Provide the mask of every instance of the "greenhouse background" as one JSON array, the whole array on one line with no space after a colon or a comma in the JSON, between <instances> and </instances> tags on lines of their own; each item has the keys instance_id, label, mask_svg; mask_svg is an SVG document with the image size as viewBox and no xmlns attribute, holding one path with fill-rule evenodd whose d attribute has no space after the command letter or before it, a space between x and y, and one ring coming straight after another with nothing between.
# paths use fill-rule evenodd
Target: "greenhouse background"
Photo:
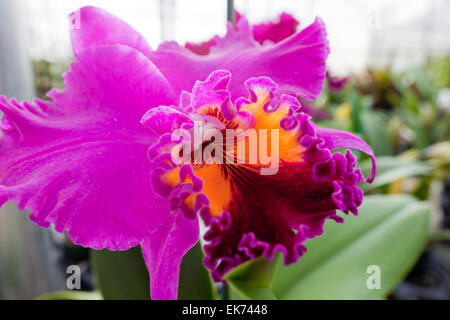
<instances>
[{"instance_id":1,"label":"greenhouse background","mask_svg":"<svg viewBox=\"0 0 450 320\"><path fill-rule=\"evenodd\" d=\"M314 115L322 125L354 131L366 138L378 157L380 170L373 186L364 189L368 195L409 194L416 200L428 201L431 207L430 234L426 241L428 248L412 259L406 273L383 297L391 299L450 299L450 251L448 246L450 222L450 141L450 0L384 0L380 1L290 0L275 1L263 0L234 0L236 9L247 17L252 24L275 19L283 11L290 13L305 27L318 15L326 22L332 52L327 61L330 77L345 78L345 84L337 91L330 85L312 105L315 111ZM68 67L73 58L70 44L68 15L86 4L103 8L127 21L147 39L154 50L164 41L174 40L179 43L207 41L214 34L224 35L226 31L227 1L195 0L90 0L0 0L0 94L21 99L43 98L49 89L63 86L61 75ZM0 299L31 299L48 293L66 290L66 267L75 263L82 268L82 289L88 292L96 288L88 250L73 246L65 236L52 231L41 229L29 222L26 214L19 214L15 204L9 203L0 210ZM283 288L283 280L279 280L278 286Z\"/></svg>"}]
</instances>

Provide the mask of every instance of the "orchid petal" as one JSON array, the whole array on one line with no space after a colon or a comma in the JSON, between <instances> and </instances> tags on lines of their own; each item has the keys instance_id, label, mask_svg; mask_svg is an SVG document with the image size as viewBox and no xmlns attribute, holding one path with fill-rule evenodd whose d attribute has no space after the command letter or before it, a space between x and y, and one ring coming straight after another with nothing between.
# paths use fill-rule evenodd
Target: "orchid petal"
<instances>
[{"instance_id":1,"label":"orchid petal","mask_svg":"<svg viewBox=\"0 0 450 320\"><path fill-rule=\"evenodd\" d=\"M227 35L223 38L216 37L217 45L212 48L209 55L198 55L174 42L168 42L161 45L156 52L152 53L150 58L172 84L177 94L183 90L191 91L193 86L198 79L206 79L211 72L218 69L228 69L233 75L229 88L233 99L246 94L246 89L243 82L252 76L267 76L279 84L281 91L311 100L317 97L321 91L326 72L326 58L329 52L329 48L324 24L321 19L317 18L314 23L296 34L276 44L259 45L254 39L249 25L246 19L242 18L239 22L237 31L229 25Z\"/></svg>"},{"instance_id":2,"label":"orchid petal","mask_svg":"<svg viewBox=\"0 0 450 320\"><path fill-rule=\"evenodd\" d=\"M163 221L169 212L168 204L152 192L150 180L151 165L146 158L147 147L157 140L156 134L140 125L139 121L146 110L153 106L172 103L176 101L169 85L153 64L141 53L129 47L117 46L91 47L79 53L77 61L71 65L71 70L64 75L66 90L49 92L53 102L35 100L35 104L17 102L0 97L0 108L3 112L0 143L0 206L8 200L18 203L20 209L31 210L30 218L43 228L53 224L58 232L67 231L70 238L77 244L97 249L124 250L139 244Z\"/></svg>"},{"instance_id":3,"label":"orchid petal","mask_svg":"<svg viewBox=\"0 0 450 320\"><path fill-rule=\"evenodd\" d=\"M270 22L258 24L253 26L253 33L255 40L262 44L269 42L277 43L281 41L295 33L299 22L291 15L284 12L280 14L277 22Z\"/></svg>"},{"instance_id":4,"label":"orchid petal","mask_svg":"<svg viewBox=\"0 0 450 320\"><path fill-rule=\"evenodd\" d=\"M181 127L182 124L186 122L191 121L186 114L179 110L172 107L166 106L160 106L151 109L145 113L140 122L145 126L151 129L160 136L166 133L171 133L175 130Z\"/></svg>"},{"instance_id":5,"label":"orchid petal","mask_svg":"<svg viewBox=\"0 0 450 320\"><path fill-rule=\"evenodd\" d=\"M71 14L70 16L71 20L79 19L79 26L74 26L71 30L71 39L75 58L86 48L90 47L119 44L128 46L137 50L147 57L149 57L152 50L144 37L124 21L117 17L102 9L90 6L86 6Z\"/></svg>"},{"instance_id":6,"label":"orchid petal","mask_svg":"<svg viewBox=\"0 0 450 320\"><path fill-rule=\"evenodd\" d=\"M324 146L332 150L342 148L348 148L358 150L363 152L367 154L371 157L372 163L372 170L370 175L367 179L367 182L371 183L375 177L377 169L376 166L376 162L374 153L370 146L363 140L357 136L349 132L344 131L335 129L323 128L316 126L315 129L318 136L324 140Z\"/></svg>"},{"instance_id":7,"label":"orchid petal","mask_svg":"<svg viewBox=\"0 0 450 320\"><path fill-rule=\"evenodd\" d=\"M279 17L277 22L268 22L255 25L252 26L254 39L261 44L270 43L277 43L281 41L295 33L299 22L290 14L283 12ZM217 45L217 37L201 43L186 42L185 47L191 51L199 55L206 55L210 53L211 48ZM236 15L237 28L239 28L239 21L245 17L237 11L235 11Z\"/></svg>"},{"instance_id":8,"label":"orchid petal","mask_svg":"<svg viewBox=\"0 0 450 320\"><path fill-rule=\"evenodd\" d=\"M199 236L199 223L197 218L193 219L188 218L180 210L172 213L166 221L150 236L148 240L141 244L144 259L150 274L150 289L152 300L173 300L177 299L180 268L183 256L198 242Z\"/></svg>"}]
</instances>

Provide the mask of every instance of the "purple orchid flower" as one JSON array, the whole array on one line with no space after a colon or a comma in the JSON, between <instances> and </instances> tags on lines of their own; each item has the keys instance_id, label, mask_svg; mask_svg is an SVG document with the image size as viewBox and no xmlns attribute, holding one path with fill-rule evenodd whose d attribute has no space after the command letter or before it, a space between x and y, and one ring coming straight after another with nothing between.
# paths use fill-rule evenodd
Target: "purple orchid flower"
<instances>
[{"instance_id":1,"label":"purple orchid flower","mask_svg":"<svg viewBox=\"0 0 450 320\"><path fill-rule=\"evenodd\" d=\"M281 13L276 22L267 22L251 26L254 40L255 40L261 44L273 43L277 43L296 33L299 22L290 14L284 12ZM185 45L186 48L199 55L206 55L210 53L211 48L215 46L219 40L221 39L217 36L203 43L197 43L187 42ZM239 23L241 19L247 19L237 11L235 11L237 28L239 28Z\"/></svg>"},{"instance_id":2,"label":"purple orchid flower","mask_svg":"<svg viewBox=\"0 0 450 320\"><path fill-rule=\"evenodd\" d=\"M300 109L296 97L314 99L321 91L326 71L325 60L328 54L325 26L320 19L301 31L276 44L261 45L255 41L245 17L239 21L237 31L229 25L226 37L219 39L209 55L200 56L173 42L164 43L154 52L141 35L121 20L98 8L85 7L80 10L81 28L70 30L75 60L64 77L66 89L49 91L50 102L36 99L31 103L0 97L1 122L0 155L0 206L9 200L16 202L19 208L31 211L30 219L43 228L53 224L57 232L66 232L74 243L95 249L126 250L140 244L150 275L152 299L176 299L181 259L199 240L199 214L209 228L205 236L205 264L216 281L221 281L224 274L234 266L260 255L271 259L276 251L284 251L286 263L294 263L305 250L303 244L306 239L321 234L324 221L329 218L342 222L335 210L357 213L363 195L357 184L364 180L349 150L345 156L331 151L340 148L359 149L374 158L371 148L358 137L346 132L318 127ZM182 129L189 135L195 131L193 124L199 120L211 128L222 130L229 128L254 129L280 129L278 173L264 176L257 172L266 165L259 160L256 164L239 164L189 163L190 154L184 154L185 163L173 162L172 132ZM203 152L204 141L195 146ZM367 181L374 178L375 168Z\"/></svg>"},{"instance_id":3,"label":"purple orchid flower","mask_svg":"<svg viewBox=\"0 0 450 320\"><path fill-rule=\"evenodd\" d=\"M342 77L332 76L328 71L326 74L326 78L328 85L328 89L332 92L338 92L342 90L348 82L350 80L350 76L346 76Z\"/></svg>"}]
</instances>

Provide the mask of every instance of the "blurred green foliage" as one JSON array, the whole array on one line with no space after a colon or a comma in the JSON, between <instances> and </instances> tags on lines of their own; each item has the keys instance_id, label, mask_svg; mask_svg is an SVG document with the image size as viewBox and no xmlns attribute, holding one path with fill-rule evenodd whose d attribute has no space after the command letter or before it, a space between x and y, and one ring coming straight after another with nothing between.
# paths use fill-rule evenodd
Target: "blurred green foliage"
<instances>
[{"instance_id":1,"label":"blurred green foliage","mask_svg":"<svg viewBox=\"0 0 450 320\"><path fill-rule=\"evenodd\" d=\"M330 90L327 85L315 103L316 107L329 113L330 118L325 120L317 119L318 123L324 126L342 129L356 133L362 137L374 150L380 169L373 185L363 187L372 193L411 193L423 200L428 199L432 182L437 180L449 185L450 179L450 55L421 66L411 68L402 72L396 72L389 68L375 70L370 69L358 75L353 75L341 91ZM369 161L360 165L367 171ZM392 167L384 173L387 162ZM402 182L409 182L408 187L402 186Z\"/></svg>"},{"instance_id":2,"label":"blurred green foliage","mask_svg":"<svg viewBox=\"0 0 450 320\"><path fill-rule=\"evenodd\" d=\"M45 60L37 60L32 62L34 73L35 87L36 89L37 97L41 99L48 99L45 94L53 88L63 89L64 85L64 82L61 76L65 71L69 69L69 61L56 61L52 62Z\"/></svg>"},{"instance_id":3,"label":"blurred green foliage","mask_svg":"<svg viewBox=\"0 0 450 320\"><path fill-rule=\"evenodd\" d=\"M345 223L341 225L337 224L332 221L327 222L322 236L308 241L306 245L308 250L298 263L288 266L280 265L279 269L273 284L273 290L276 296L281 299L384 299L396 285L402 280L414 265L427 243L430 211L428 203L415 200L412 196L404 195L387 196L383 195L376 195L366 197L357 217L350 215L344 217ZM380 271L380 289L368 289L367 280L371 274L368 266L376 266Z\"/></svg>"}]
</instances>

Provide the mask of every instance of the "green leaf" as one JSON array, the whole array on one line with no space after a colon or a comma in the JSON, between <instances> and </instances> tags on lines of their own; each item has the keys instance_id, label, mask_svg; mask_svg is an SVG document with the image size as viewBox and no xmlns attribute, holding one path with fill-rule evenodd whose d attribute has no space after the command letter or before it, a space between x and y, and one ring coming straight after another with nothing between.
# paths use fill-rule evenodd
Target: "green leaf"
<instances>
[{"instance_id":1,"label":"green leaf","mask_svg":"<svg viewBox=\"0 0 450 320\"><path fill-rule=\"evenodd\" d=\"M216 292L209 274L203 263L204 254L200 242L184 256L181 266L179 292L179 300L207 300L216 299Z\"/></svg>"},{"instance_id":2,"label":"green leaf","mask_svg":"<svg viewBox=\"0 0 450 320\"><path fill-rule=\"evenodd\" d=\"M387 118L382 116L384 114L368 111L361 116L362 125L364 130L364 134L373 150L376 155L379 156L394 155L394 149L392 145L392 140L386 128Z\"/></svg>"},{"instance_id":3,"label":"green leaf","mask_svg":"<svg viewBox=\"0 0 450 320\"><path fill-rule=\"evenodd\" d=\"M149 277L148 272L139 247L135 247L127 251L115 252L105 250L99 251L91 250L91 257L98 287L106 300L125 300L129 299L138 300L146 300L150 299ZM179 292L179 299L213 299L214 295L212 283L208 273L202 264L203 254L200 244L196 244L184 257L181 266Z\"/></svg>"},{"instance_id":4,"label":"green leaf","mask_svg":"<svg viewBox=\"0 0 450 320\"><path fill-rule=\"evenodd\" d=\"M335 119L332 119L328 120L317 120L318 124L322 127L341 130L347 131L351 131L352 127L352 123L351 123L350 119L341 119L337 120Z\"/></svg>"},{"instance_id":5,"label":"green leaf","mask_svg":"<svg viewBox=\"0 0 450 320\"><path fill-rule=\"evenodd\" d=\"M103 298L100 292L96 291L89 292L83 291L78 291L74 290L72 291L59 291L46 294L40 296L35 299L38 300L103 300Z\"/></svg>"},{"instance_id":6,"label":"green leaf","mask_svg":"<svg viewBox=\"0 0 450 320\"><path fill-rule=\"evenodd\" d=\"M432 167L423 161L399 158L400 157L377 157L377 176L372 184L363 184L363 190L366 191L372 190L376 188L390 183L398 179L415 176L420 176L429 174L432 169ZM361 169L364 175L368 176L372 165L370 160L366 160L361 163Z\"/></svg>"},{"instance_id":7,"label":"green leaf","mask_svg":"<svg viewBox=\"0 0 450 320\"><path fill-rule=\"evenodd\" d=\"M431 240L434 241L450 242L450 230L448 229L444 229L437 231L431 235Z\"/></svg>"},{"instance_id":8,"label":"green leaf","mask_svg":"<svg viewBox=\"0 0 450 320\"><path fill-rule=\"evenodd\" d=\"M364 202L359 211L359 216L346 216L344 225L329 221L325 224L324 234L320 237L307 241L306 246L308 250L298 263L288 266L279 266L273 285L273 293L280 299L382 299L403 279L419 257L427 241L428 236L429 210L428 203L418 201L414 198L406 195L390 196L366 196ZM366 271L370 265L379 266L381 271L381 289L368 289L366 283L370 275Z\"/></svg>"},{"instance_id":9,"label":"green leaf","mask_svg":"<svg viewBox=\"0 0 450 320\"><path fill-rule=\"evenodd\" d=\"M351 113L352 128L355 133L361 134L362 132L361 114L363 108L361 99L359 95L354 92L353 91L350 95L350 102L352 106Z\"/></svg>"},{"instance_id":10,"label":"green leaf","mask_svg":"<svg viewBox=\"0 0 450 320\"><path fill-rule=\"evenodd\" d=\"M136 247L126 251L111 251L105 250L97 251L91 250L91 259L96 278L96 283L105 300L150 300L149 278L147 269L141 253L140 247Z\"/></svg>"},{"instance_id":11,"label":"green leaf","mask_svg":"<svg viewBox=\"0 0 450 320\"><path fill-rule=\"evenodd\" d=\"M226 275L225 279L226 279L229 285L230 297L232 299L239 299L272 300L276 299L271 288L275 273L280 261L281 257L278 253L275 258L270 261L260 258L247 262L236 268Z\"/></svg>"}]
</instances>

